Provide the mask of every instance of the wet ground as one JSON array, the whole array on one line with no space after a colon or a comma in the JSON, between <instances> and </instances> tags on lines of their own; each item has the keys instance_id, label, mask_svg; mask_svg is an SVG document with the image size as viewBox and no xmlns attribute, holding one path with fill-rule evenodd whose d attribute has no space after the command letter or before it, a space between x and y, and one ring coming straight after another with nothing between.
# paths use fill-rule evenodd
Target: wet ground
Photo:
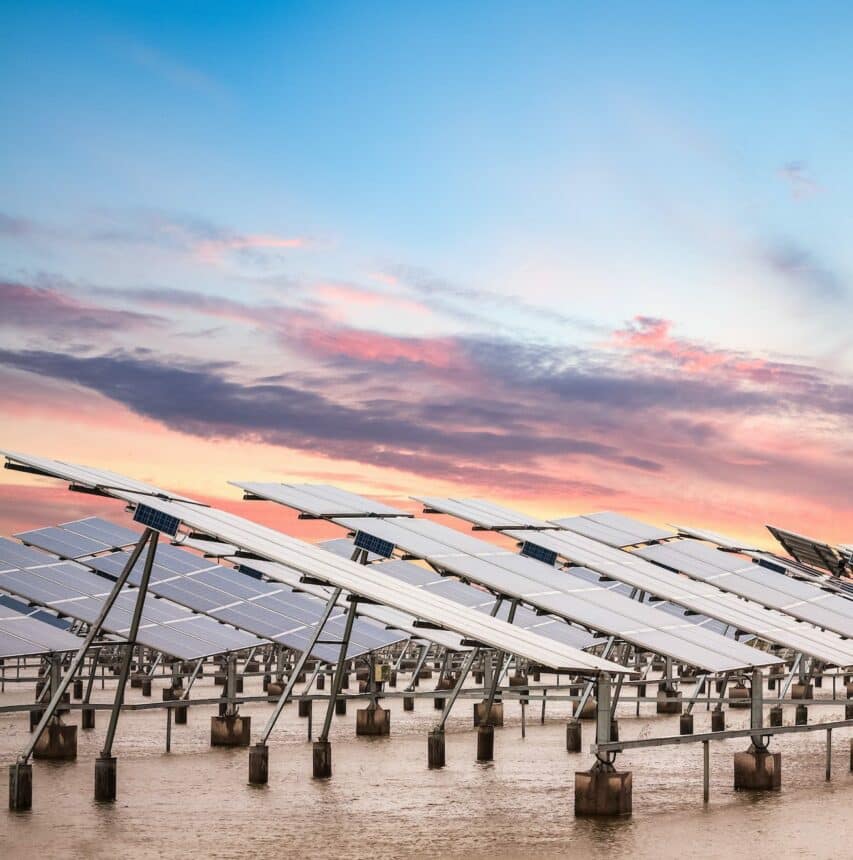
<instances>
[{"instance_id":1,"label":"wet ground","mask_svg":"<svg viewBox=\"0 0 853 860\"><path fill-rule=\"evenodd\" d=\"M637 751L618 758L617 767L633 771L633 817L616 821L581 820L573 817L573 772L590 767L589 753L568 754L565 749L565 720L571 712L567 702L549 704L544 725L539 724L539 705L529 707L526 738L521 738L520 705L505 702L506 726L496 731L494 763L477 764L470 700L459 700L447 729L447 768L435 772L426 768L426 734L437 717L431 699L417 699L415 713L403 713L401 700L387 700L392 712L391 738L355 738L355 702L346 716L335 717L332 731L334 776L329 782L313 781L306 720L298 717L295 703L287 706L270 744L270 785L260 788L247 785L247 750L212 749L209 745L211 706L190 707L188 726L172 726L172 752L166 755L164 712L124 712L114 752L118 757L118 802L102 806L93 801L93 771L107 722L106 712L99 712L97 730L79 733L79 756L72 764L34 763L32 812L7 813L4 786L0 811L0 857L104 856L315 857L559 857L767 857L853 857L853 832L848 814L853 796L849 730L834 732L832 781L825 782L825 732L784 736L771 746L783 753L781 793L752 795L732 790L732 754L748 745L742 738L711 745L711 800L707 806L702 803L702 744ZM658 717L649 702L638 720L631 704L620 712L621 739L678 733L678 717ZM6 766L29 738L26 715L0 715L0 759ZM260 731L272 707L260 702L242 709L253 717L253 737ZM810 710L813 722L843 718L843 702ZM32 701L32 685L8 688L0 702ZM219 694L210 677L193 687L194 698ZM728 711L728 728L746 727L749 711ZM710 716L703 706L694 713L696 733L710 729ZM592 739L592 724L584 724L584 751ZM259 678L246 683L246 693L259 692ZM96 701L110 701L110 689L96 692ZM315 703L315 734L323 715ZM786 707L785 723L793 723L793 707ZM129 701L146 701L133 689Z\"/></svg>"}]
</instances>

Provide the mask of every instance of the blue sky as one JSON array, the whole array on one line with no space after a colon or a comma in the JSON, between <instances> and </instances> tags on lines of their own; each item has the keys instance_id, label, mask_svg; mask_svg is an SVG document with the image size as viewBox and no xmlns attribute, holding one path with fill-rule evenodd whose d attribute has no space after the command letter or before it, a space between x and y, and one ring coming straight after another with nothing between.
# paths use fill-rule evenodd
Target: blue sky
<instances>
[{"instance_id":1,"label":"blue sky","mask_svg":"<svg viewBox=\"0 0 853 860\"><path fill-rule=\"evenodd\" d=\"M653 373L674 380L701 372L710 386L742 385L744 368L770 362L787 381L807 368L810 397L831 393L835 405L826 411L790 407L791 388L780 391L778 414L764 413L775 453L797 459L817 449L827 484L850 457L848 390L853 364L850 228L851 11L847 4L802 3L248 4L182 3L49 4L5 3L0 11L5 46L0 56L0 277L16 290L15 321L2 338L10 349L60 349L67 355L153 347L140 315L167 316L175 330L154 339L157 355L174 363L229 361L228 374L245 382L284 367L300 374L297 384L352 403L356 382L341 379L340 362L373 362L369 396L409 403L414 393L459 394L434 368L465 376L437 355L476 357L477 378L508 375L493 356L519 350L532 375L629 364L627 376ZM670 394L645 421L708 421L727 438L726 463L755 463L755 429L737 409L711 419ZM617 451L636 443L636 457L676 470L675 457L628 433L602 401L578 426L580 436L607 437ZM94 341L44 328L45 302L60 320L69 303L110 330ZM795 505L807 460L767 466L793 475L787 488L763 474L748 482ZM610 479L646 510L654 493L652 484L616 469ZM693 467L679 485L683 504L703 495L707 476ZM540 457L537 468L573 475L590 470L561 452L558 466ZM168 423L166 412L119 398L120 407ZM401 486L374 462L376 487ZM96 398L111 395L75 372L74 379ZM378 353L365 343L371 332L386 337ZM743 501L743 511L760 519L760 503ZM16 362L14 374L45 376Z\"/></svg>"}]
</instances>

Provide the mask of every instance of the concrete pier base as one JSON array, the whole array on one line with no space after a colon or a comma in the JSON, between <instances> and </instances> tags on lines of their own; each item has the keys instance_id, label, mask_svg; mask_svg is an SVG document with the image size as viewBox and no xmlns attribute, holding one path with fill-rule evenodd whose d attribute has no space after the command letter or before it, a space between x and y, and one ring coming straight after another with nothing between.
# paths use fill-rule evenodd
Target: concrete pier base
<instances>
[{"instance_id":1,"label":"concrete pier base","mask_svg":"<svg viewBox=\"0 0 853 860\"><path fill-rule=\"evenodd\" d=\"M494 757L494 725L478 725L477 742L477 760L481 762L488 761L492 761Z\"/></svg>"},{"instance_id":2,"label":"concrete pier base","mask_svg":"<svg viewBox=\"0 0 853 860\"><path fill-rule=\"evenodd\" d=\"M313 744L313 777L319 779L330 778L332 775L332 761L331 744L327 741L315 741Z\"/></svg>"},{"instance_id":3,"label":"concrete pier base","mask_svg":"<svg viewBox=\"0 0 853 860\"><path fill-rule=\"evenodd\" d=\"M44 713L44 709L38 708L40 709L33 709L29 711L29 727L31 732L34 730L40 721Z\"/></svg>"},{"instance_id":4,"label":"concrete pier base","mask_svg":"<svg viewBox=\"0 0 853 860\"><path fill-rule=\"evenodd\" d=\"M268 692L268 688L271 682L271 676L268 674L264 674L262 680L262 692Z\"/></svg>"},{"instance_id":5,"label":"concrete pier base","mask_svg":"<svg viewBox=\"0 0 853 860\"><path fill-rule=\"evenodd\" d=\"M96 725L96 710L92 707L84 707L81 712L81 726L83 730L88 730L95 729Z\"/></svg>"},{"instance_id":6,"label":"concrete pier base","mask_svg":"<svg viewBox=\"0 0 853 860\"><path fill-rule=\"evenodd\" d=\"M130 687L133 689L140 689L144 678L144 675L137 673L133 673L130 678Z\"/></svg>"},{"instance_id":7,"label":"concrete pier base","mask_svg":"<svg viewBox=\"0 0 853 860\"><path fill-rule=\"evenodd\" d=\"M16 764L9 765L9 809L13 811L26 811L31 809L32 803L32 766L28 764Z\"/></svg>"},{"instance_id":8,"label":"concrete pier base","mask_svg":"<svg viewBox=\"0 0 853 860\"><path fill-rule=\"evenodd\" d=\"M521 694L529 693L528 678L526 675L518 674L514 674L509 677L509 686L512 688L522 688L517 691ZM519 699L519 701L524 704L528 704L528 698L522 694Z\"/></svg>"},{"instance_id":9,"label":"concrete pier base","mask_svg":"<svg viewBox=\"0 0 853 860\"><path fill-rule=\"evenodd\" d=\"M694 720L692 712L691 714L681 714L680 719L680 735L692 735L694 731Z\"/></svg>"},{"instance_id":10,"label":"concrete pier base","mask_svg":"<svg viewBox=\"0 0 853 860\"><path fill-rule=\"evenodd\" d=\"M266 744L257 744L250 747L249 756L249 783L255 785L265 785L268 781L268 748Z\"/></svg>"},{"instance_id":11,"label":"concrete pier base","mask_svg":"<svg viewBox=\"0 0 853 860\"><path fill-rule=\"evenodd\" d=\"M594 696L590 696L587 700L583 708L582 712L579 713L580 702L578 701L573 703L573 717L583 720L592 720L596 718L597 712L597 701Z\"/></svg>"},{"instance_id":12,"label":"concrete pier base","mask_svg":"<svg viewBox=\"0 0 853 860\"><path fill-rule=\"evenodd\" d=\"M325 691L325 682L326 678L325 674L321 673L317 675L315 682L315 686L318 691Z\"/></svg>"},{"instance_id":13,"label":"concrete pier base","mask_svg":"<svg viewBox=\"0 0 853 860\"><path fill-rule=\"evenodd\" d=\"M279 698L284 690L285 686L284 682L270 681L266 690L271 701Z\"/></svg>"},{"instance_id":14,"label":"concrete pier base","mask_svg":"<svg viewBox=\"0 0 853 860\"><path fill-rule=\"evenodd\" d=\"M849 720L853 719L853 702L849 702L845 704L845 715L844 719Z\"/></svg>"},{"instance_id":15,"label":"concrete pier base","mask_svg":"<svg viewBox=\"0 0 853 860\"><path fill-rule=\"evenodd\" d=\"M434 729L428 735L428 767L431 769L443 768L445 765L445 734L443 730Z\"/></svg>"},{"instance_id":16,"label":"concrete pier base","mask_svg":"<svg viewBox=\"0 0 853 860\"><path fill-rule=\"evenodd\" d=\"M576 719L571 719L567 721L566 730L566 750L571 753L576 753L581 751L582 741L582 725L580 721Z\"/></svg>"},{"instance_id":17,"label":"concrete pier base","mask_svg":"<svg viewBox=\"0 0 853 860\"><path fill-rule=\"evenodd\" d=\"M813 699L813 688L812 684L802 684L798 683L791 686L791 700Z\"/></svg>"},{"instance_id":18,"label":"concrete pier base","mask_svg":"<svg viewBox=\"0 0 853 860\"><path fill-rule=\"evenodd\" d=\"M390 711L377 706L371 706L364 709L358 709L356 713L356 736L386 736L390 734Z\"/></svg>"},{"instance_id":19,"label":"concrete pier base","mask_svg":"<svg viewBox=\"0 0 853 860\"><path fill-rule=\"evenodd\" d=\"M83 696L83 683L82 679L78 678L73 681L73 690L72 694L74 699L80 700Z\"/></svg>"},{"instance_id":20,"label":"concrete pier base","mask_svg":"<svg viewBox=\"0 0 853 860\"><path fill-rule=\"evenodd\" d=\"M725 710L713 710L711 716L711 731L715 732L718 731L724 731L726 726Z\"/></svg>"},{"instance_id":21,"label":"concrete pier base","mask_svg":"<svg viewBox=\"0 0 853 860\"><path fill-rule=\"evenodd\" d=\"M211 716L211 725L210 742L211 746L249 746L251 729L251 717L242 717L238 715L224 716Z\"/></svg>"},{"instance_id":22,"label":"concrete pier base","mask_svg":"<svg viewBox=\"0 0 853 860\"><path fill-rule=\"evenodd\" d=\"M489 724L493 727L502 727L504 724L503 709L503 704L498 702L493 702L489 717ZM474 704L474 726L479 727L485 716L487 704L486 701Z\"/></svg>"},{"instance_id":23,"label":"concrete pier base","mask_svg":"<svg viewBox=\"0 0 853 860\"><path fill-rule=\"evenodd\" d=\"M307 717L312 714L313 704L313 700L309 699L298 699L298 715L301 717Z\"/></svg>"},{"instance_id":24,"label":"concrete pier base","mask_svg":"<svg viewBox=\"0 0 853 860\"><path fill-rule=\"evenodd\" d=\"M152 682L150 678L144 678L141 683L141 692L142 696L146 697L150 697L152 692Z\"/></svg>"},{"instance_id":25,"label":"concrete pier base","mask_svg":"<svg viewBox=\"0 0 853 860\"><path fill-rule=\"evenodd\" d=\"M117 794L117 761L115 757L98 757L95 762L95 779L94 792L95 800L101 802L115 802Z\"/></svg>"},{"instance_id":26,"label":"concrete pier base","mask_svg":"<svg viewBox=\"0 0 853 860\"><path fill-rule=\"evenodd\" d=\"M46 727L39 738L33 750L33 758L44 760L72 760L77 758L77 725L66 725L52 721Z\"/></svg>"},{"instance_id":27,"label":"concrete pier base","mask_svg":"<svg viewBox=\"0 0 853 860\"><path fill-rule=\"evenodd\" d=\"M413 696L403 696L403 711L414 711L415 700Z\"/></svg>"},{"instance_id":28,"label":"concrete pier base","mask_svg":"<svg viewBox=\"0 0 853 860\"><path fill-rule=\"evenodd\" d=\"M761 751L757 750L751 745L749 750L734 754L734 789L739 790L751 790L778 791L781 787L781 753L771 753L765 750Z\"/></svg>"},{"instance_id":29,"label":"concrete pier base","mask_svg":"<svg viewBox=\"0 0 853 860\"><path fill-rule=\"evenodd\" d=\"M174 708L173 711L174 721L176 725L186 725L188 721L188 705L184 704Z\"/></svg>"},{"instance_id":30,"label":"concrete pier base","mask_svg":"<svg viewBox=\"0 0 853 860\"><path fill-rule=\"evenodd\" d=\"M630 815L632 811L632 772L620 772L608 766L597 763L590 771L575 772L575 816L613 817Z\"/></svg>"},{"instance_id":31,"label":"concrete pier base","mask_svg":"<svg viewBox=\"0 0 853 860\"><path fill-rule=\"evenodd\" d=\"M806 725L808 722L808 706L800 704L802 705L797 705L795 715L795 725Z\"/></svg>"},{"instance_id":32,"label":"concrete pier base","mask_svg":"<svg viewBox=\"0 0 853 860\"><path fill-rule=\"evenodd\" d=\"M771 727L781 727L783 724L783 707L780 705L771 706L769 713L769 723Z\"/></svg>"},{"instance_id":33,"label":"concrete pier base","mask_svg":"<svg viewBox=\"0 0 853 860\"><path fill-rule=\"evenodd\" d=\"M729 691L729 698L733 700L729 703L729 707L733 709L745 709L750 707L750 692L744 684L738 684Z\"/></svg>"},{"instance_id":34,"label":"concrete pier base","mask_svg":"<svg viewBox=\"0 0 853 860\"><path fill-rule=\"evenodd\" d=\"M682 714L682 692L673 690L659 689L657 694L656 709L656 713L661 714Z\"/></svg>"}]
</instances>

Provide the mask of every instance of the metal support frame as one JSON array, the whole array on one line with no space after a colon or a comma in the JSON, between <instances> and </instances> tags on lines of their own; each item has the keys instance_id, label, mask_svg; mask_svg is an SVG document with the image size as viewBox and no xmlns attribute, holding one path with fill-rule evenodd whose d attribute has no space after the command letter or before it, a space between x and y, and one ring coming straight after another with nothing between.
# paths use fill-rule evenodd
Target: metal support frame
<instances>
[{"instance_id":1,"label":"metal support frame","mask_svg":"<svg viewBox=\"0 0 853 860\"><path fill-rule=\"evenodd\" d=\"M403 692L410 692L414 691L415 683L422 668L426 660L430 646L428 642L421 647L421 651L417 662L413 672L412 679Z\"/></svg>"},{"instance_id":2,"label":"metal support frame","mask_svg":"<svg viewBox=\"0 0 853 860\"><path fill-rule=\"evenodd\" d=\"M582 713L585 706L594 689L595 685L595 681L589 681L586 685L577 706L577 712L578 716ZM607 640L601 656L602 659L608 659L615 642L615 636L610 636Z\"/></svg>"},{"instance_id":3,"label":"metal support frame","mask_svg":"<svg viewBox=\"0 0 853 860\"><path fill-rule=\"evenodd\" d=\"M790 671L786 677L784 682L779 685L779 695L778 697L780 701L784 698L791 686L794 676L800 673L803 657L803 653L798 653Z\"/></svg>"},{"instance_id":4,"label":"metal support frame","mask_svg":"<svg viewBox=\"0 0 853 860\"><path fill-rule=\"evenodd\" d=\"M322 743L328 742L328 737L337 698L340 692L349 642L358 604L358 596L351 594L349 598L350 606L346 617L345 628L341 643L341 647L330 694L322 731L318 740Z\"/></svg>"},{"instance_id":5,"label":"metal support frame","mask_svg":"<svg viewBox=\"0 0 853 860\"><path fill-rule=\"evenodd\" d=\"M153 539L156 544L158 532L147 528L141 536L116 582L72 661L68 670L53 693L42 717L35 729L30 743L18 757L17 762L22 765L27 764L40 737L51 718L74 675L83 661L92 643L98 634L104 621L108 615L147 543Z\"/></svg>"},{"instance_id":6,"label":"metal support frame","mask_svg":"<svg viewBox=\"0 0 853 860\"><path fill-rule=\"evenodd\" d=\"M685 711L686 714L691 714L697 700L708 682L709 674L707 673L699 676L696 681L695 688L690 698Z\"/></svg>"},{"instance_id":7,"label":"metal support frame","mask_svg":"<svg viewBox=\"0 0 853 860\"><path fill-rule=\"evenodd\" d=\"M190 690L198 675L202 668L204 662L204 658L200 658L197 662L191 675L188 681L187 686L183 694L180 698L183 700L188 700Z\"/></svg>"},{"instance_id":8,"label":"metal support frame","mask_svg":"<svg viewBox=\"0 0 853 860\"><path fill-rule=\"evenodd\" d=\"M490 721L491 713L499 682L507 668L511 655L508 655L502 671L493 674L485 709L483 716L480 721L482 725L488 726ZM519 599L513 599L510 605L507 620L508 625L514 622L515 613L519 603ZM503 599L499 596L493 611L496 613ZM503 652L497 651L499 658Z\"/></svg>"},{"instance_id":9,"label":"metal support frame","mask_svg":"<svg viewBox=\"0 0 853 860\"><path fill-rule=\"evenodd\" d=\"M110 758L120 711L124 698L125 688L129 675L133 649L136 644L137 635L157 547L159 532L147 528L148 540L148 549L127 640L127 645L118 682L113 706L103 748L100 755L101 759Z\"/></svg>"},{"instance_id":10,"label":"metal support frame","mask_svg":"<svg viewBox=\"0 0 853 860\"><path fill-rule=\"evenodd\" d=\"M325 625L340 599L341 589L337 587L329 597L322 616L316 627L308 646L301 653L296 665L291 673L259 740L259 744L265 745L281 713L291 694L296 681L309 657L311 652L320 636ZM339 667L345 661L346 651L346 645L343 649ZM352 625L350 621L348 631ZM336 680L339 673L336 671ZM354 612L353 606L350 612ZM345 638L348 639L348 632Z\"/></svg>"},{"instance_id":11,"label":"metal support frame","mask_svg":"<svg viewBox=\"0 0 853 860\"><path fill-rule=\"evenodd\" d=\"M612 715L611 710L611 677L609 673L603 672L597 678L595 682L597 695L596 724L596 744L609 743L610 739ZM596 757L601 766L612 769L616 754L611 752L596 752Z\"/></svg>"}]
</instances>

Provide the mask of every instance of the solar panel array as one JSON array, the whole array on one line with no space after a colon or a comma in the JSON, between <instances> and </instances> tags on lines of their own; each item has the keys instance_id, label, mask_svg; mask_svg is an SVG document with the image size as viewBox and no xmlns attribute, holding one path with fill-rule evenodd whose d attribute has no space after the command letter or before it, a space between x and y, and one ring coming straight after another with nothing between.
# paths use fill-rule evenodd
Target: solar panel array
<instances>
[{"instance_id":1,"label":"solar panel array","mask_svg":"<svg viewBox=\"0 0 853 860\"><path fill-rule=\"evenodd\" d=\"M763 605L727 594L708 584L692 581L628 552L563 529L554 528L549 530L507 529L503 532L521 542L528 541L557 552L560 557L575 565L582 565L604 576L617 580L695 612L714 618L739 630L753 634L778 645L800 651L832 665L849 666L853 657L850 643L838 636L803 623L788 614L766 609ZM441 511L441 499L430 498L430 507ZM519 513L517 519L525 519Z\"/></svg>"},{"instance_id":2,"label":"solar panel array","mask_svg":"<svg viewBox=\"0 0 853 860\"><path fill-rule=\"evenodd\" d=\"M82 640L68 631L67 626L58 626L43 619L44 612L32 609L27 604L4 595L0 595L0 658L41 655L56 652L77 651Z\"/></svg>"},{"instance_id":3,"label":"solar panel array","mask_svg":"<svg viewBox=\"0 0 853 860\"><path fill-rule=\"evenodd\" d=\"M140 535L132 530L98 517L89 517L84 519L62 524L60 526L43 528L20 533L14 536L22 542L45 550L65 559L74 559L127 546L137 542Z\"/></svg>"},{"instance_id":4,"label":"solar panel array","mask_svg":"<svg viewBox=\"0 0 853 860\"><path fill-rule=\"evenodd\" d=\"M296 593L289 587L263 581L234 569L214 564L184 549L164 545L158 551L149 586L152 593L298 651L305 651L323 615L326 602L311 595ZM383 648L408 638L398 630L390 631L383 626L364 618L355 620L347 653L349 659ZM109 576L116 577L124 567L130 554L125 551L89 559L83 563ZM343 636L345 609L339 609L331 614L320 637L325 640L338 640ZM330 643L315 645L312 655L333 665L339 657L339 646ZM144 561L140 558L130 575L130 581L135 584L140 580Z\"/></svg>"},{"instance_id":5,"label":"solar panel array","mask_svg":"<svg viewBox=\"0 0 853 860\"><path fill-rule=\"evenodd\" d=\"M647 650L716 672L731 671L748 666L772 663L775 659L748 646L722 638L685 620L678 621L673 617L575 574L572 570L560 571L432 521L415 518L383 518L370 522L371 533L412 555L424 559L435 567L546 612L606 635L614 635ZM352 518L333 518L334 522L351 529L368 526ZM526 532L531 543L540 532Z\"/></svg>"},{"instance_id":6,"label":"solar panel array","mask_svg":"<svg viewBox=\"0 0 853 860\"><path fill-rule=\"evenodd\" d=\"M49 608L63 615L89 623L95 622L114 583L75 562L61 560L35 549L23 547L5 539L0 539L0 589L23 599ZM257 637L232 628L169 601L148 597L145 602L138 637L139 643L179 658L189 660L258 646L264 643ZM104 630L125 637L129 631L138 591L125 588L119 595L103 625Z\"/></svg>"},{"instance_id":7,"label":"solar panel array","mask_svg":"<svg viewBox=\"0 0 853 860\"><path fill-rule=\"evenodd\" d=\"M637 555L701 581L711 583L722 589L757 602L846 637L853 638L853 601L829 593L809 583L795 580L782 574L775 573L731 552L724 552L709 545L692 540L681 540L670 543L644 547L636 550Z\"/></svg>"}]
</instances>

